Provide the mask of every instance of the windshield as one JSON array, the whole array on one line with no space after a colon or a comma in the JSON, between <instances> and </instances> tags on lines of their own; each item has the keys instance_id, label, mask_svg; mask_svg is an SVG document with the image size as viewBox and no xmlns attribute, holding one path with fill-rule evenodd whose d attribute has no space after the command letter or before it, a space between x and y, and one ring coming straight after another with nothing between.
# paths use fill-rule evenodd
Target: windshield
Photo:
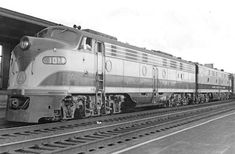
<instances>
[{"instance_id":1,"label":"windshield","mask_svg":"<svg viewBox=\"0 0 235 154\"><path fill-rule=\"evenodd\" d=\"M37 32L37 37L47 38L51 38L63 41L72 45L75 46L77 45L79 40L81 36L80 34L70 30L65 27L57 27L55 28L48 28L43 30L38 33Z\"/></svg>"}]
</instances>

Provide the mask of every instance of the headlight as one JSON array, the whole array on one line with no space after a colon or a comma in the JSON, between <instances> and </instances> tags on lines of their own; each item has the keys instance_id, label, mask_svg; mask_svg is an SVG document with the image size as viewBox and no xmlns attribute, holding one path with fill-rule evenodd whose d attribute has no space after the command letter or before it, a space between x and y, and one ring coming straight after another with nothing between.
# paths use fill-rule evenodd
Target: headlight
<instances>
[{"instance_id":1,"label":"headlight","mask_svg":"<svg viewBox=\"0 0 235 154\"><path fill-rule=\"evenodd\" d=\"M22 50L27 50L30 46L29 38L27 37L23 37L20 42L20 46Z\"/></svg>"},{"instance_id":2,"label":"headlight","mask_svg":"<svg viewBox=\"0 0 235 154\"><path fill-rule=\"evenodd\" d=\"M19 100L15 98L11 98L10 101L11 107L15 109L19 107Z\"/></svg>"}]
</instances>

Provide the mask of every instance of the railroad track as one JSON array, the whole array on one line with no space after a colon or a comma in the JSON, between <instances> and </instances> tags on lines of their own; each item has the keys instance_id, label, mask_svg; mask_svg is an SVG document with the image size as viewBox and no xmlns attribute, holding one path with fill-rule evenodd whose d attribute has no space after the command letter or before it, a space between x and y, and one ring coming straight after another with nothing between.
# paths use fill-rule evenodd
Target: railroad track
<instances>
[{"instance_id":1,"label":"railroad track","mask_svg":"<svg viewBox=\"0 0 235 154\"><path fill-rule=\"evenodd\" d=\"M5 154L18 153L30 153L34 154L45 153L75 153L79 154L92 153L110 153L109 150L114 149L115 146L123 146L124 143L132 143L146 136L148 136L163 132L198 120L206 117L215 115L223 112L227 112L235 109L235 102L229 102L221 104L219 103L209 104L201 106L190 106L170 109L172 113L169 113L169 109L164 109L156 111L144 111L136 113L132 113L103 117L99 117L88 119L84 119L77 121L70 121L59 123L53 123L16 128L6 129L0 129L0 151Z\"/></svg>"},{"instance_id":2,"label":"railroad track","mask_svg":"<svg viewBox=\"0 0 235 154\"><path fill-rule=\"evenodd\" d=\"M68 122L60 124L60 122L58 123L48 125L50 124L47 124L45 125L41 124L40 129L45 129L53 127L66 127L66 125L72 126L73 127L80 126L84 126L92 124L96 124L97 121L104 122L111 121L109 122L120 120L127 119L131 118L136 117L136 118L141 117L144 115L149 116L147 115L157 114L157 115L166 113L171 112L183 110L190 108L199 108L205 106L217 104L221 104L222 101L217 101L219 102L212 102L208 104L201 104L195 105L181 106L173 108L168 108L158 109L154 111L143 111L143 109L142 108L138 109L135 111L133 112L140 112L138 113L129 113L131 114L125 113L125 115L119 114L113 116L115 117L108 115L109 117L104 116L100 117L91 117L87 120L81 119L79 119L79 122L75 121L76 122ZM9 122L3 121L0 125L0 135L3 134L8 135L6 134L19 133L22 131L26 131L29 127L30 129L35 128L37 131L38 127L38 126L33 127L33 125L39 125L37 124L33 124L14 122ZM232 101L230 100L228 100L224 103ZM152 108L155 109L156 109L156 107Z\"/></svg>"}]
</instances>

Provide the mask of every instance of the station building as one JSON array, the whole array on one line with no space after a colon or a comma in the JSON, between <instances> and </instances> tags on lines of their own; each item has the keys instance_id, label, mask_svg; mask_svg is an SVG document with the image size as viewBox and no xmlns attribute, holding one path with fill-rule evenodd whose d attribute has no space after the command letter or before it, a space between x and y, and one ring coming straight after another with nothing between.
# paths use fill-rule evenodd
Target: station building
<instances>
[{"instance_id":1,"label":"station building","mask_svg":"<svg viewBox=\"0 0 235 154\"><path fill-rule=\"evenodd\" d=\"M17 12L13 11L3 8L0 7L0 60L0 94L5 93L8 85L8 81L9 69L11 52L14 47L19 43L21 37L25 35L30 35L30 36L34 35L39 31L49 26L57 25L57 23L55 23L41 19L31 16Z\"/></svg>"},{"instance_id":2,"label":"station building","mask_svg":"<svg viewBox=\"0 0 235 154\"><path fill-rule=\"evenodd\" d=\"M11 52L15 46L19 43L21 38L25 35L33 36L34 35L41 30L49 26L59 25L58 24L38 18L24 14L10 10L3 8L0 7L0 114L5 107L6 107L7 95L7 91L9 75L9 71Z\"/></svg>"}]
</instances>

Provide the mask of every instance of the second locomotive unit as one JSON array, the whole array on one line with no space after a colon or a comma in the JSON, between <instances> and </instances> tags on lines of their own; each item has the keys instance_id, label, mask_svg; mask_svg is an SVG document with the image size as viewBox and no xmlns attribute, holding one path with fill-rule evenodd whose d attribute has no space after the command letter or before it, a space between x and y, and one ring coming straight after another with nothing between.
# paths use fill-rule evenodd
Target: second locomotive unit
<instances>
[{"instance_id":1,"label":"second locomotive unit","mask_svg":"<svg viewBox=\"0 0 235 154\"><path fill-rule=\"evenodd\" d=\"M229 74L219 70L190 62L163 52L141 48L120 42L115 37L88 29L84 30L62 26L53 26L45 29L39 32L36 37L24 36L12 52L9 76L9 93L6 115L7 120L11 121L26 122L39 122L45 120L55 120L79 118L116 113L125 112L138 106L157 105L168 107L182 105L204 102L208 102L214 99L228 99L231 91L231 78Z\"/></svg>"}]
</instances>

